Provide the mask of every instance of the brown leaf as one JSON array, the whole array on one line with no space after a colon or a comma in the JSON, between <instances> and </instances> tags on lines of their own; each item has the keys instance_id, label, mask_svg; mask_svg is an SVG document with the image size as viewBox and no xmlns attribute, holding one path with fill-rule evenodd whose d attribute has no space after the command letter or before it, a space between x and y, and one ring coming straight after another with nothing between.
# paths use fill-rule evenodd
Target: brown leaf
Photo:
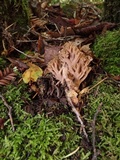
<instances>
[{"instance_id":1,"label":"brown leaf","mask_svg":"<svg viewBox=\"0 0 120 160\"><path fill-rule=\"evenodd\" d=\"M4 118L0 118L0 128L3 129L4 127L5 119Z\"/></svg>"},{"instance_id":2,"label":"brown leaf","mask_svg":"<svg viewBox=\"0 0 120 160\"><path fill-rule=\"evenodd\" d=\"M31 28L40 27L40 28L44 28L45 24L47 24L47 21L43 20L39 18L33 18L35 17L31 18L30 22L31 24Z\"/></svg>"},{"instance_id":3,"label":"brown leaf","mask_svg":"<svg viewBox=\"0 0 120 160\"><path fill-rule=\"evenodd\" d=\"M75 25L79 23L81 21L77 19L70 19L68 20L71 25Z\"/></svg>"},{"instance_id":4,"label":"brown leaf","mask_svg":"<svg viewBox=\"0 0 120 160\"><path fill-rule=\"evenodd\" d=\"M90 26L93 22L94 21L90 20L81 21L81 23L79 19L79 24L78 22L74 27L74 30L79 33L79 31L82 27L83 28ZM78 29L78 30L77 31L77 29Z\"/></svg>"},{"instance_id":5,"label":"brown leaf","mask_svg":"<svg viewBox=\"0 0 120 160\"><path fill-rule=\"evenodd\" d=\"M61 48L61 46L46 46L45 49L44 57L45 63L46 64L56 56L58 55Z\"/></svg>"},{"instance_id":6,"label":"brown leaf","mask_svg":"<svg viewBox=\"0 0 120 160\"><path fill-rule=\"evenodd\" d=\"M117 81L120 81L120 75L116 75L118 76L113 76L112 78Z\"/></svg>"},{"instance_id":7,"label":"brown leaf","mask_svg":"<svg viewBox=\"0 0 120 160\"><path fill-rule=\"evenodd\" d=\"M86 55L87 56L89 56L94 57L94 56L90 48L90 44L86 44L88 45L83 45L80 49L80 51L84 52Z\"/></svg>"},{"instance_id":8,"label":"brown leaf","mask_svg":"<svg viewBox=\"0 0 120 160\"><path fill-rule=\"evenodd\" d=\"M66 16L63 12L62 8L61 8L60 4L56 4L54 5L49 5L51 6L47 7L46 12L47 10L48 14L52 14L53 15L65 17Z\"/></svg>"},{"instance_id":9,"label":"brown leaf","mask_svg":"<svg viewBox=\"0 0 120 160\"><path fill-rule=\"evenodd\" d=\"M10 58L6 58L12 63L12 66L16 66L18 69L18 70L22 71L29 68L28 67L24 62L23 62L19 59L15 59L8 57Z\"/></svg>"},{"instance_id":10,"label":"brown leaf","mask_svg":"<svg viewBox=\"0 0 120 160\"><path fill-rule=\"evenodd\" d=\"M44 55L45 50L45 46L42 38L39 34L39 37L37 41L37 46L35 50L36 52L42 55L43 53Z\"/></svg>"},{"instance_id":11,"label":"brown leaf","mask_svg":"<svg viewBox=\"0 0 120 160\"><path fill-rule=\"evenodd\" d=\"M78 93L73 90L69 90L66 94L67 94L67 97L71 98L72 102L77 105L79 103L78 98Z\"/></svg>"},{"instance_id":12,"label":"brown leaf","mask_svg":"<svg viewBox=\"0 0 120 160\"><path fill-rule=\"evenodd\" d=\"M67 27L67 28L62 26L60 29L60 36L66 36L75 35L75 33L73 29L71 28L73 27Z\"/></svg>"},{"instance_id":13,"label":"brown leaf","mask_svg":"<svg viewBox=\"0 0 120 160\"><path fill-rule=\"evenodd\" d=\"M8 68L5 68L2 72L0 69L0 85L6 85L10 83L10 81L13 81L14 80L16 75L13 71L13 70L7 67Z\"/></svg>"},{"instance_id":14,"label":"brown leaf","mask_svg":"<svg viewBox=\"0 0 120 160\"><path fill-rule=\"evenodd\" d=\"M70 27L71 25L68 21L59 16L51 15L50 14L49 19L50 21L55 24L58 28L59 29L62 27L60 26L66 27Z\"/></svg>"},{"instance_id":15,"label":"brown leaf","mask_svg":"<svg viewBox=\"0 0 120 160\"><path fill-rule=\"evenodd\" d=\"M46 34L50 36L47 37L57 38L60 37L60 33L56 32L49 31L45 33L48 33Z\"/></svg>"}]
</instances>

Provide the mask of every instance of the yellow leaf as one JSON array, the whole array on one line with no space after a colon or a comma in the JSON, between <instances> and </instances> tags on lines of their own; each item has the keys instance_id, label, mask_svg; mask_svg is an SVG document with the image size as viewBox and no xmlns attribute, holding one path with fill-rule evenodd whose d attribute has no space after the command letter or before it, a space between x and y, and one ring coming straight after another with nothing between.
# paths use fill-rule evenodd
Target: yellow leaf
<instances>
[{"instance_id":1,"label":"yellow leaf","mask_svg":"<svg viewBox=\"0 0 120 160\"><path fill-rule=\"evenodd\" d=\"M77 92L73 90L69 90L67 93L67 95L69 98L73 97L77 97L78 93Z\"/></svg>"},{"instance_id":2,"label":"yellow leaf","mask_svg":"<svg viewBox=\"0 0 120 160\"><path fill-rule=\"evenodd\" d=\"M78 93L81 95L89 93L89 87L87 87L83 89Z\"/></svg>"},{"instance_id":3,"label":"yellow leaf","mask_svg":"<svg viewBox=\"0 0 120 160\"><path fill-rule=\"evenodd\" d=\"M78 96L77 98L78 94L76 91L75 91L71 89L72 90L70 90L66 93L67 97L71 99L73 103L77 105L78 103Z\"/></svg>"},{"instance_id":4,"label":"yellow leaf","mask_svg":"<svg viewBox=\"0 0 120 160\"><path fill-rule=\"evenodd\" d=\"M43 70L38 66L34 64L30 63L28 65L30 68L25 71L22 76L24 83L29 83L30 81L35 82L36 82L38 78L42 76L43 72Z\"/></svg>"}]
</instances>

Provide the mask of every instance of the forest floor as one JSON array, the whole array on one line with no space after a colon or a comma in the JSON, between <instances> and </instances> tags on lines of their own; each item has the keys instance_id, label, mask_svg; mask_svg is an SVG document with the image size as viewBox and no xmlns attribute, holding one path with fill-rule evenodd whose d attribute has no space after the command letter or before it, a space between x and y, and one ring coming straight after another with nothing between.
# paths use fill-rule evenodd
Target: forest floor
<instances>
[{"instance_id":1,"label":"forest floor","mask_svg":"<svg viewBox=\"0 0 120 160\"><path fill-rule=\"evenodd\" d=\"M35 13L36 15L30 18L28 28L23 28L14 23L8 25L6 21L2 27L2 49L0 56L0 126L1 130L0 139L1 143L0 148L0 159L9 160L63 160L61 159L70 160L118 160L120 156L119 148L120 144L120 62L120 30L117 24L101 21L101 13L99 9L92 4L79 5L79 10L76 11L76 17L73 16L72 10L68 12L64 10L58 5L47 6L41 8L41 14ZM21 33L17 32L18 27L21 31ZM71 12L71 15L67 14Z\"/></svg>"}]
</instances>

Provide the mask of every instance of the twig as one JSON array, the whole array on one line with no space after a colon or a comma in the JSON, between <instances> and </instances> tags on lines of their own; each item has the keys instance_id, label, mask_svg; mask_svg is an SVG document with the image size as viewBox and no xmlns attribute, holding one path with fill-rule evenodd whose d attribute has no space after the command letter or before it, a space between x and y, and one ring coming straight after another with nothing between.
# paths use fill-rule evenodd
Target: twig
<instances>
[{"instance_id":1,"label":"twig","mask_svg":"<svg viewBox=\"0 0 120 160\"><path fill-rule=\"evenodd\" d=\"M26 54L13 46L11 47L20 53L26 56L26 57L33 58L33 57Z\"/></svg>"},{"instance_id":2,"label":"twig","mask_svg":"<svg viewBox=\"0 0 120 160\"><path fill-rule=\"evenodd\" d=\"M64 41L65 39L65 37L60 37L56 38L48 38L47 37L46 42L58 40L56 41ZM79 36L75 35L71 36L66 36L67 41L72 40L75 38L79 38Z\"/></svg>"},{"instance_id":3,"label":"twig","mask_svg":"<svg viewBox=\"0 0 120 160\"><path fill-rule=\"evenodd\" d=\"M5 28L5 32L7 30L15 24L17 22L15 22Z\"/></svg>"},{"instance_id":4,"label":"twig","mask_svg":"<svg viewBox=\"0 0 120 160\"><path fill-rule=\"evenodd\" d=\"M101 107L103 103L101 102L98 107L96 113L94 115L92 126L92 139L93 153L94 153L92 159L93 160L97 160L97 152L95 144L96 142L96 138L95 133L96 135L95 126L95 125L98 113L100 112Z\"/></svg>"},{"instance_id":5,"label":"twig","mask_svg":"<svg viewBox=\"0 0 120 160\"><path fill-rule=\"evenodd\" d=\"M14 49L25 56L30 58L34 58L33 57L26 54L13 46L11 47Z\"/></svg>"},{"instance_id":6,"label":"twig","mask_svg":"<svg viewBox=\"0 0 120 160\"><path fill-rule=\"evenodd\" d=\"M8 115L10 119L11 124L13 131L15 131L14 124L13 124L12 111L12 107L9 105L8 104L2 94L0 92L0 97L2 100L5 106L7 107L8 111Z\"/></svg>"},{"instance_id":7,"label":"twig","mask_svg":"<svg viewBox=\"0 0 120 160\"><path fill-rule=\"evenodd\" d=\"M37 42L37 40L16 40L17 43L26 43Z\"/></svg>"},{"instance_id":8,"label":"twig","mask_svg":"<svg viewBox=\"0 0 120 160\"><path fill-rule=\"evenodd\" d=\"M12 45L13 50L14 48L15 50L29 58L35 58L41 60L43 59L38 57L32 56L30 56L21 51L13 46Z\"/></svg>"},{"instance_id":9,"label":"twig","mask_svg":"<svg viewBox=\"0 0 120 160\"><path fill-rule=\"evenodd\" d=\"M69 102L71 107L72 107L72 111L76 114L77 118L81 125L81 129L83 130L84 135L86 138L89 143L89 141L88 136L86 130L85 131L85 126L81 118L80 119L80 114L75 107L72 102L70 98L67 96L68 102Z\"/></svg>"},{"instance_id":10,"label":"twig","mask_svg":"<svg viewBox=\"0 0 120 160\"><path fill-rule=\"evenodd\" d=\"M78 151L80 147L78 145L78 148L72 152L67 155L61 158L63 159L67 158L73 155Z\"/></svg>"},{"instance_id":11,"label":"twig","mask_svg":"<svg viewBox=\"0 0 120 160\"><path fill-rule=\"evenodd\" d=\"M90 88L88 87L85 88L81 91L79 91L79 96L80 98L82 94L83 96L83 93L86 94L88 93L93 89L99 85L107 79L109 78L107 77L105 77L105 78L101 80L96 84Z\"/></svg>"},{"instance_id":12,"label":"twig","mask_svg":"<svg viewBox=\"0 0 120 160\"><path fill-rule=\"evenodd\" d=\"M90 91L96 87L100 84L107 79L109 78L107 77L106 77L100 81L96 84L90 88L89 87L89 91Z\"/></svg>"}]
</instances>

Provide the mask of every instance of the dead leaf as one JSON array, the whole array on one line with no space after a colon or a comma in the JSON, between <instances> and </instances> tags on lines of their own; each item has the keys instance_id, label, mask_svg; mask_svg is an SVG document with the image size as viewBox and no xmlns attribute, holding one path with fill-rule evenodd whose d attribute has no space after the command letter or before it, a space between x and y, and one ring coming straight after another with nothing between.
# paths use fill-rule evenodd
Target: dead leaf
<instances>
[{"instance_id":1,"label":"dead leaf","mask_svg":"<svg viewBox=\"0 0 120 160\"><path fill-rule=\"evenodd\" d=\"M67 27L67 28L62 26L60 29L60 36L66 36L75 35L75 33L73 29L71 28L73 27Z\"/></svg>"},{"instance_id":2,"label":"dead leaf","mask_svg":"<svg viewBox=\"0 0 120 160\"><path fill-rule=\"evenodd\" d=\"M16 66L18 69L18 70L22 71L28 68L28 66L23 62L19 59L7 58L12 64L12 66Z\"/></svg>"},{"instance_id":3,"label":"dead leaf","mask_svg":"<svg viewBox=\"0 0 120 160\"><path fill-rule=\"evenodd\" d=\"M5 119L4 118L0 118L0 128L3 129L4 127Z\"/></svg>"},{"instance_id":4,"label":"dead leaf","mask_svg":"<svg viewBox=\"0 0 120 160\"><path fill-rule=\"evenodd\" d=\"M30 81L35 82L36 82L38 78L42 76L43 72L43 70L38 66L34 64L30 63L28 65L30 68L25 71L22 76L24 83L29 83Z\"/></svg>"},{"instance_id":5,"label":"dead leaf","mask_svg":"<svg viewBox=\"0 0 120 160\"><path fill-rule=\"evenodd\" d=\"M46 46L45 49L44 58L45 64L46 64L56 56L58 55L61 48L61 46L55 46L51 45L53 46Z\"/></svg>"},{"instance_id":6,"label":"dead leaf","mask_svg":"<svg viewBox=\"0 0 120 160\"><path fill-rule=\"evenodd\" d=\"M90 44L85 44L87 45L83 45L80 49L80 51L84 52L86 55L93 57L93 54L90 48Z\"/></svg>"},{"instance_id":7,"label":"dead leaf","mask_svg":"<svg viewBox=\"0 0 120 160\"><path fill-rule=\"evenodd\" d=\"M45 46L43 40L43 39L39 34L39 37L37 41L37 48L36 46L35 50L37 53L42 55L43 53L44 55L45 50Z\"/></svg>"},{"instance_id":8,"label":"dead leaf","mask_svg":"<svg viewBox=\"0 0 120 160\"><path fill-rule=\"evenodd\" d=\"M56 31L52 32L54 31L48 31L47 33L46 31L47 37L51 37L56 38L60 37L60 33L58 32L54 32Z\"/></svg>"},{"instance_id":9,"label":"dead leaf","mask_svg":"<svg viewBox=\"0 0 120 160\"><path fill-rule=\"evenodd\" d=\"M117 81L120 81L120 75L116 75L118 76L113 76L112 78Z\"/></svg>"},{"instance_id":10,"label":"dead leaf","mask_svg":"<svg viewBox=\"0 0 120 160\"><path fill-rule=\"evenodd\" d=\"M47 21L43 20L39 18L33 18L35 17L31 18L30 22L31 24L32 29L33 28L37 27L44 28L45 24L47 24Z\"/></svg>"},{"instance_id":11,"label":"dead leaf","mask_svg":"<svg viewBox=\"0 0 120 160\"><path fill-rule=\"evenodd\" d=\"M79 95L81 95L89 93L89 87L87 87L83 89L79 92Z\"/></svg>"},{"instance_id":12,"label":"dead leaf","mask_svg":"<svg viewBox=\"0 0 120 160\"><path fill-rule=\"evenodd\" d=\"M49 16L49 20L56 25L59 30L60 30L61 26L66 27L70 27L71 25L68 21L60 16L56 16L52 14L50 15Z\"/></svg>"},{"instance_id":13,"label":"dead leaf","mask_svg":"<svg viewBox=\"0 0 120 160\"><path fill-rule=\"evenodd\" d=\"M78 93L74 90L70 90L66 92L66 96L70 98L71 98L72 102L77 105L79 101L78 100Z\"/></svg>"}]
</instances>

